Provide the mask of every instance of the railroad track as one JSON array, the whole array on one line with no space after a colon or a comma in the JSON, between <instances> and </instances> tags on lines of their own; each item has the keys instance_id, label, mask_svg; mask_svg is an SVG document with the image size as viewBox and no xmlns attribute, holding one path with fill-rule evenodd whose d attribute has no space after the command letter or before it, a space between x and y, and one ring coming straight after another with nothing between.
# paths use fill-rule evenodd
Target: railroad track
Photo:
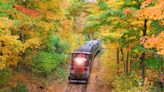
<instances>
[{"instance_id":1,"label":"railroad track","mask_svg":"<svg viewBox=\"0 0 164 92\"><path fill-rule=\"evenodd\" d=\"M86 92L87 86L86 84L67 84L67 85L64 90L64 92Z\"/></svg>"}]
</instances>

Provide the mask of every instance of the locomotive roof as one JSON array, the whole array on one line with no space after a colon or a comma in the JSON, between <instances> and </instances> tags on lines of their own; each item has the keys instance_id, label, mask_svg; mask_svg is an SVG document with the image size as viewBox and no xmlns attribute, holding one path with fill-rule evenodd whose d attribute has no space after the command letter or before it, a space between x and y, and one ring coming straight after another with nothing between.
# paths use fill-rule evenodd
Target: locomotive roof
<instances>
[{"instance_id":1,"label":"locomotive roof","mask_svg":"<svg viewBox=\"0 0 164 92\"><path fill-rule=\"evenodd\" d=\"M86 43L96 45L101 41L97 40L91 40L93 41L89 41Z\"/></svg>"},{"instance_id":2,"label":"locomotive roof","mask_svg":"<svg viewBox=\"0 0 164 92\"><path fill-rule=\"evenodd\" d=\"M83 45L73 53L81 53L82 52L83 53L90 54L92 50L93 46L97 45L99 42L98 40L91 40L93 41L89 41Z\"/></svg>"}]
</instances>

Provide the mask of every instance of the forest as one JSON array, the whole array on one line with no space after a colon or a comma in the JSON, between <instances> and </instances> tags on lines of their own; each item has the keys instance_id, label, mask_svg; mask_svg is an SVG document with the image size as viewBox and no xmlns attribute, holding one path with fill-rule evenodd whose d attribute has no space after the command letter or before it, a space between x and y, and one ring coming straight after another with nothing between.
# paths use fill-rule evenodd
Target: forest
<instances>
[{"instance_id":1,"label":"forest","mask_svg":"<svg viewBox=\"0 0 164 92\"><path fill-rule=\"evenodd\" d=\"M164 0L0 0L0 92L163 92L164 80L164 4ZM94 39L101 40L101 52L97 55L92 63L92 68L88 84L68 84L68 67L70 63L71 53L80 47L86 42Z\"/></svg>"}]
</instances>

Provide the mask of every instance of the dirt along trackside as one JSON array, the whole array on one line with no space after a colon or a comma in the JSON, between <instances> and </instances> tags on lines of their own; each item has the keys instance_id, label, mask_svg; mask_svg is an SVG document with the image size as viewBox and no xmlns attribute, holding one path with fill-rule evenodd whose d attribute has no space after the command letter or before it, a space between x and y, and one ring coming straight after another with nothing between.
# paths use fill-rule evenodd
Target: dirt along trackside
<instances>
[{"instance_id":1,"label":"dirt along trackside","mask_svg":"<svg viewBox=\"0 0 164 92\"><path fill-rule=\"evenodd\" d=\"M85 84L67 84L65 87L63 92L86 92L87 85Z\"/></svg>"}]
</instances>

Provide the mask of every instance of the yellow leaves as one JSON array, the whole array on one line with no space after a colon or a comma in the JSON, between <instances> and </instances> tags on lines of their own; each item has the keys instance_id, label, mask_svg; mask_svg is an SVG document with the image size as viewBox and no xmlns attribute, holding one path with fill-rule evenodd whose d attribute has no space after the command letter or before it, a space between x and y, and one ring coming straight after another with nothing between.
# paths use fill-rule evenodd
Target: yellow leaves
<instances>
[{"instance_id":1,"label":"yellow leaves","mask_svg":"<svg viewBox=\"0 0 164 92\"><path fill-rule=\"evenodd\" d=\"M23 58L24 58L22 55L28 50L26 49L31 50L32 53L37 50L43 43L42 39L47 40L48 35L55 33L57 35L61 36L62 40L68 41L71 45L72 46L69 51L75 49L78 45L83 43L84 38L82 34L74 34L72 30L73 26L73 20L68 20L65 16L65 12L63 6L68 4L66 3L63 5L64 0L40 0L35 2L39 5L36 9L36 11L40 14L39 16L35 17L36 18L29 16L26 15L35 13L35 9L32 5L35 3L27 5L31 8L31 7L34 9L30 9L26 8L26 10L23 4L23 6L17 5L13 6L17 9L12 9L15 11L11 12L10 11L12 19L14 20L11 20L7 17L0 17L0 69L8 65L15 65ZM26 56L25 55L25 59L30 58L32 58L32 56ZM53 21L57 20L61 23L58 24ZM14 27L14 22L18 24ZM26 60L23 61L27 62L25 61L30 61L30 59ZM17 10L21 10L23 12L21 12ZM57 30L58 32L55 31Z\"/></svg>"},{"instance_id":2,"label":"yellow leaves","mask_svg":"<svg viewBox=\"0 0 164 92\"><path fill-rule=\"evenodd\" d=\"M6 35L4 36L0 36L0 41L3 41L4 43L3 42L4 46L5 47L0 47L1 51L2 49L3 54L5 54L12 55L20 52L23 48L22 49L22 44L19 40L18 41L16 36L12 36Z\"/></svg>"},{"instance_id":3,"label":"yellow leaves","mask_svg":"<svg viewBox=\"0 0 164 92\"><path fill-rule=\"evenodd\" d=\"M58 34L62 40L63 40L69 43L69 44L71 48L67 51L69 52L73 52L75 49L80 48L78 47L84 43L84 39L85 39L83 35L84 34L77 34L70 31L63 31L59 34Z\"/></svg>"},{"instance_id":4,"label":"yellow leaves","mask_svg":"<svg viewBox=\"0 0 164 92\"><path fill-rule=\"evenodd\" d=\"M61 23L62 25L61 24L62 30L69 31L73 31L73 20L74 19L70 20L63 19Z\"/></svg>"},{"instance_id":5,"label":"yellow leaves","mask_svg":"<svg viewBox=\"0 0 164 92\"><path fill-rule=\"evenodd\" d=\"M52 12L44 12L46 15L48 20L49 19L57 19L57 15Z\"/></svg>"},{"instance_id":6,"label":"yellow leaves","mask_svg":"<svg viewBox=\"0 0 164 92\"><path fill-rule=\"evenodd\" d=\"M121 7L123 4L123 0L108 0L108 5L113 8L117 9Z\"/></svg>"},{"instance_id":7,"label":"yellow leaves","mask_svg":"<svg viewBox=\"0 0 164 92\"><path fill-rule=\"evenodd\" d=\"M51 0L47 2L40 2L39 4L39 8L43 10L47 10L49 8L59 8L61 6L59 6L61 2L60 0Z\"/></svg>"},{"instance_id":8,"label":"yellow leaves","mask_svg":"<svg viewBox=\"0 0 164 92\"><path fill-rule=\"evenodd\" d=\"M17 41L18 37L17 36L3 35L1 35L0 38L0 51L2 55L0 55L0 69L1 69L7 66L8 65L16 65L16 64L19 60L19 55L22 50L23 50L22 44L18 39Z\"/></svg>"},{"instance_id":9,"label":"yellow leaves","mask_svg":"<svg viewBox=\"0 0 164 92\"><path fill-rule=\"evenodd\" d=\"M19 39L18 41L18 36L5 35L1 35L0 38L0 51L2 55L0 55L0 69L4 68L5 67L7 66L5 65L18 65L16 64L20 61L21 57L20 54L24 52L25 52L25 50L29 48L34 49L38 48L40 46L41 42L40 38L33 38L29 39L24 43L22 43Z\"/></svg>"},{"instance_id":10,"label":"yellow leaves","mask_svg":"<svg viewBox=\"0 0 164 92\"><path fill-rule=\"evenodd\" d=\"M4 56L0 56L0 70L4 68L5 66L6 68L6 57Z\"/></svg>"},{"instance_id":11,"label":"yellow leaves","mask_svg":"<svg viewBox=\"0 0 164 92\"><path fill-rule=\"evenodd\" d=\"M103 76L102 77L104 81L112 81L114 79L116 72L115 73L116 69L115 71L116 67L115 69L116 65L115 61L116 59L116 49L110 48L104 48L105 50L103 51L105 51L102 55L100 59L101 63L102 63L103 69L101 72Z\"/></svg>"},{"instance_id":12,"label":"yellow leaves","mask_svg":"<svg viewBox=\"0 0 164 92\"><path fill-rule=\"evenodd\" d=\"M44 28L45 31L47 31L51 29L55 29L55 27L53 23L43 22L39 22L37 25L43 28Z\"/></svg>"},{"instance_id":13,"label":"yellow leaves","mask_svg":"<svg viewBox=\"0 0 164 92\"><path fill-rule=\"evenodd\" d=\"M47 2L41 1L39 4L39 11L43 14L45 14L47 19L54 19L52 20L57 19L58 19L65 16L64 15L64 14L62 10L61 11L61 6L59 6L63 3L59 0L51 0Z\"/></svg>"},{"instance_id":14,"label":"yellow leaves","mask_svg":"<svg viewBox=\"0 0 164 92\"><path fill-rule=\"evenodd\" d=\"M4 28L2 29L6 28L5 29L13 26L13 21L9 19L6 17L0 17L0 28Z\"/></svg>"},{"instance_id":15,"label":"yellow leaves","mask_svg":"<svg viewBox=\"0 0 164 92\"><path fill-rule=\"evenodd\" d=\"M39 38L31 38L33 39L29 39L24 43L23 47L25 51L28 47L29 48L34 49L39 48L39 47L41 43L41 39Z\"/></svg>"},{"instance_id":16,"label":"yellow leaves","mask_svg":"<svg viewBox=\"0 0 164 92\"><path fill-rule=\"evenodd\" d=\"M16 56L12 56L14 57L10 57L10 63L9 61L10 65L16 66L19 61L21 58L22 57Z\"/></svg>"},{"instance_id":17,"label":"yellow leaves","mask_svg":"<svg viewBox=\"0 0 164 92\"><path fill-rule=\"evenodd\" d=\"M110 32L110 29L112 29L110 25L110 27L104 26L105 27L101 27L99 34L98 32L98 37L96 38L100 39L104 39L104 37L107 37L108 40L108 36L110 38L119 39L121 37L122 33L119 31L114 32ZM106 43L104 47L105 48L109 49L114 48L116 48L120 46L121 45L117 42L113 42L111 41L107 43Z\"/></svg>"},{"instance_id":18,"label":"yellow leaves","mask_svg":"<svg viewBox=\"0 0 164 92\"><path fill-rule=\"evenodd\" d=\"M69 43L70 43L70 47L72 47L68 50L66 51L69 52L73 52L73 50L77 49L80 45L84 43L84 39L85 39L83 35L84 34L78 33L74 33L73 28L74 24L73 26L73 18L70 20L68 20L64 18L65 19L62 19L61 23L62 27L61 25L61 31L57 32L57 35L63 40ZM79 33L79 30L78 31Z\"/></svg>"}]
</instances>

